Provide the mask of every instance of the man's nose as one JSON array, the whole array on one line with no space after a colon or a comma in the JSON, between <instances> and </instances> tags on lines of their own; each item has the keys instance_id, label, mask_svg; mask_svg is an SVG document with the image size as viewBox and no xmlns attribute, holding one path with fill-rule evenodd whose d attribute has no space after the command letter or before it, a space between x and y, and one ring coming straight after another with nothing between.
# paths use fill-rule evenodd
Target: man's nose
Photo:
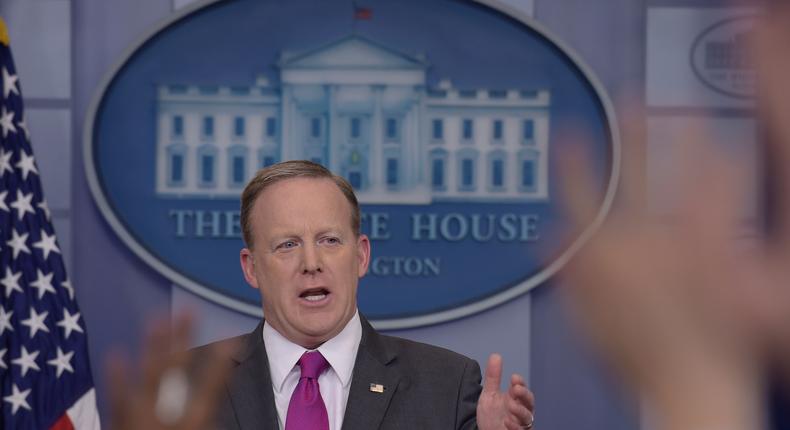
<instances>
[{"instance_id":1,"label":"man's nose","mask_svg":"<svg viewBox=\"0 0 790 430\"><path fill-rule=\"evenodd\" d=\"M303 248L303 259L302 263L303 267L302 270L304 274L310 274L318 272L322 272L322 268L321 257L320 252L315 244L306 244Z\"/></svg>"}]
</instances>

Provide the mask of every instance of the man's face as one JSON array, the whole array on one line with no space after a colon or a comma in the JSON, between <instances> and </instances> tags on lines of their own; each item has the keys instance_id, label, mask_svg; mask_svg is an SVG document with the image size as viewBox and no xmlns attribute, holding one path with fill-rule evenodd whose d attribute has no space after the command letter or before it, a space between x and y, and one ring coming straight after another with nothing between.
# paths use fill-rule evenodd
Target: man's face
<instances>
[{"instance_id":1,"label":"man's face","mask_svg":"<svg viewBox=\"0 0 790 430\"><path fill-rule=\"evenodd\" d=\"M307 348L314 348L338 334L355 313L358 280L366 273L370 255L370 243L365 235L356 236L351 226L351 205L334 182L323 178L294 178L277 182L262 192L254 203L250 219L253 235L253 250L243 248L240 257L246 281L261 292L265 317L269 324L289 340Z\"/></svg>"}]
</instances>

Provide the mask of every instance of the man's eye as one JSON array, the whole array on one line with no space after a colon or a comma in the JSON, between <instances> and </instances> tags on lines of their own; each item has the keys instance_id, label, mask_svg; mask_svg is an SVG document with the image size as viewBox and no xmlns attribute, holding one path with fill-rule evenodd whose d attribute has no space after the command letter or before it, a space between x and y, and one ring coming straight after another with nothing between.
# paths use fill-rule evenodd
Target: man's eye
<instances>
[{"instance_id":1,"label":"man's eye","mask_svg":"<svg viewBox=\"0 0 790 430\"><path fill-rule=\"evenodd\" d=\"M297 243L294 241L286 241L279 245L278 248L283 249L288 249L293 248L297 246Z\"/></svg>"},{"instance_id":2,"label":"man's eye","mask_svg":"<svg viewBox=\"0 0 790 430\"><path fill-rule=\"evenodd\" d=\"M323 240L323 241L328 244L333 245L338 244L340 243L340 239L335 237L328 237Z\"/></svg>"}]
</instances>

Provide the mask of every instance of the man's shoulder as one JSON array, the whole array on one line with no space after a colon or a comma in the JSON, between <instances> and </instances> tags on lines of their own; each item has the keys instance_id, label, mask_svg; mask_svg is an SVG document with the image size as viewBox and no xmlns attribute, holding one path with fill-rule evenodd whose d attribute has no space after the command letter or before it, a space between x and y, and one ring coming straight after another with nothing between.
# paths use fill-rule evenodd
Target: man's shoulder
<instances>
[{"instance_id":1,"label":"man's shoulder","mask_svg":"<svg viewBox=\"0 0 790 430\"><path fill-rule=\"evenodd\" d=\"M391 335L384 334L375 329L365 317L360 314L363 330L363 334L360 346L362 352L366 350L383 363L390 363L394 360L396 366L420 373L426 372L431 373L444 369L448 372L458 372L465 373L470 372L479 374L480 367L476 361L457 352L438 346Z\"/></svg>"},{"instance_id":2,"label":"man's shoulder","mask_svg":"<svg viewBox=\"0 0 790 430\"><path fill-rule=\"evenodd\" d=\"M446 428L456 423L456 428L473 428L477 401L480 394L481 371L477 361L458 353L442 347L393 336L380 334L376 338L381 349L387 351L385 358L390 360L386 365L389 369L387 373L398 376L397 388L400 398L390 406L392 416L404 422L391 428ZM374 351L373 356L380 357L384 354L377 355Z\"/></svg>"},{"instance_id":3,"label":"man's shoulder","mask_svg":"<svg viewBox=\"0 0 790 430\"><path fill-rule=\"evenodd\" d=\"M411 352L417 352L423 354L427 354L445 356L452 359L469 360L469 358L461 354L446 348L401 337L379 333L379 336L382 342L400 351Z\"/></svg>"},{"instance_id":4,"label":"man's shoulder","mask_svg":"<svg viewBox=\"0 0 790 430\"><path fill-rule=\"evenodd\" d=\"M253 333L248 333L215 341L210 343L195 347L190 350L192 357L194 363L199 365L202 362L217 354L223 358L223 361L230 361L237 364L251 347Z\"/></svg>"},{"instance_id":5,"label":"man's shoulder","mask_svg":"<svg viewBox=\"0 0 790 430\"><path fill-rule=\"evenodd\" d=\"M192 348L192 352L197 355L205 354L214 349L226 349L237 350L245 345L248 340L249 333L228 338L222 339Z\"/></svg>"},{"instance_id":6,"label":"man's shoulder","mask_svg":"<svg viewBox=\"0 0 790 430\"><path fill-rule=\"evenodd\" d=\"M435 366L447 368L457 366L463 368L478 366L476 361L464 355L446 348L430 344L394 336L379 333L379 337L380 341L396 354L399 360L403 360L420 363L421 366Z\"/></svg>"}]
</instances>

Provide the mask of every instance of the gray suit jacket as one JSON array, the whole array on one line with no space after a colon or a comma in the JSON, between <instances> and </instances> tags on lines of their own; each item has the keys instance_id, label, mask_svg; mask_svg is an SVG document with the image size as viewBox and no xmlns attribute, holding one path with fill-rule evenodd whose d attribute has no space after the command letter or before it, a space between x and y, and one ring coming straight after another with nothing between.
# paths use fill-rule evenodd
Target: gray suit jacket
<instances>
[{"instance_id":1,"label":"gray suit jacket","mask_svg":"<svg viewBox=\"0 0 790 430\"><path fill-rule=\"evenodd\" d=\"M380 334L362 317L363 333L354 368L350 391L343 423L343 430L402 429L476 429L476 404L481 391L481 377L479 365L475 361L446 349ZM262 339L262 322L252 333L223 341L238 343L238 351L232 358L233 369L220 405L218 427L224 429L278 429L277 416L265 345ZM370 383L384 385L384 393L370 391ZM196 350L198 360L205 351L203 347Z\"/></svg>"}]
</instances>

